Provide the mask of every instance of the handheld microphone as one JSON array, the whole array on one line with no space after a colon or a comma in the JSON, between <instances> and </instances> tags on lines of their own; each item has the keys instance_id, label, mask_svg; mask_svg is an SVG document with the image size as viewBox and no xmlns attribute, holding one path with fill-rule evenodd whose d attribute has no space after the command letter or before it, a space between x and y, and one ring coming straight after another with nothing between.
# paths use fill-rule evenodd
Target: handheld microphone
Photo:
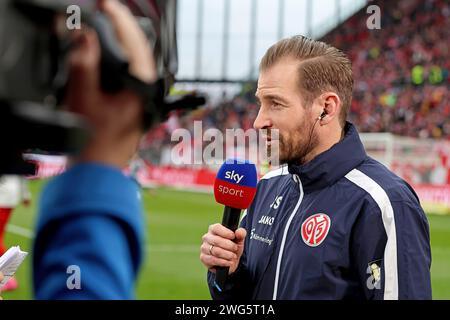
<instances>
[{"instance_id":1,"label":"handheld microphone","mask_svg":"<svg viewBox=\"0 0 450 320\"><path fill-rule=\"evenodd\" d=\"M224 212L222 221L222 225L234 232L238 228L240 215L242 209L246 209L251 204L256 192L257 177L256 166L249 161L245 161L236 159L227 159L219 170L214 183L214 194L216 202L224 205ZM229 267L216 267L215 284L216 288L220 291L224 288L228 275Z\"/></svg>"}]
</instances>

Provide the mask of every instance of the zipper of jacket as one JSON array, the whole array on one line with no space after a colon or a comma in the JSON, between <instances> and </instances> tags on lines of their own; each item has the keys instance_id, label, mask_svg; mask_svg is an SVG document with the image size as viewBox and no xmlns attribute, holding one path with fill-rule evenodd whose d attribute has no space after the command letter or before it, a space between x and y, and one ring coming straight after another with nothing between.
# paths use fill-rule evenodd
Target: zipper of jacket
<instances>
[{"instance_id":1,"label":"zipper of jacket","mask_svg":"<svg viewBox=\"0 0 450 320\"><path fill-rule=\"evenodd\" d=\"M284 248L289 228L294 217L299 208L304 196L303 187L300 179L298 175L294 174L294 181L298 183L299 187L300 194L299 199L286 224L283 235L278 257L276 270L274 287L273 296L273 300L277 300L277 295L280 269L283 255Z\"/></svg>"}]
</instances>

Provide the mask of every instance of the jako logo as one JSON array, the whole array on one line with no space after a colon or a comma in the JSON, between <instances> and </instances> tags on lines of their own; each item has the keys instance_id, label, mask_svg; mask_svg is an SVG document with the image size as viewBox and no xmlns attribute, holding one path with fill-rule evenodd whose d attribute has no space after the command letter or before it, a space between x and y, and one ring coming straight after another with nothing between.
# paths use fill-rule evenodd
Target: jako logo
<instances>
[{"instance_id":1,"label":"jako logo","mask_svg":"<svg viewBox=\"0 0 450 320\"><path fill-rule=\"evenodd\" d=\"M226 171L225 177L226 179L230 179L234 181L236 181L236 183L240 183L240 182L244 177L244 175L240 175L233 170L234 171Z\"/></svg>"},{"instance_id":2,"label":"jako logo","mask_svg":"<svg viewBox=\"0 0 450 320\"><path fill-rule=\"evenodd\" d=\"M258 222L260 224L270 225L270 226L272 225L274 221L274 217L266 216L262 216Z\"/></svg>"}]
</instances>

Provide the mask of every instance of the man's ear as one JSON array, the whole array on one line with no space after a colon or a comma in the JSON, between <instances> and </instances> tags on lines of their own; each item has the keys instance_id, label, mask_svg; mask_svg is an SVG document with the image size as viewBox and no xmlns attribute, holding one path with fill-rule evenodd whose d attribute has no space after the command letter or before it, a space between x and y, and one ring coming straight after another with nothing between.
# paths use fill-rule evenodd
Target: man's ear
<instances>
[{"instance_id":1,"label":"man's ear","mask_svg":"<svg viewBox=\"0 0 450 320\"><path fill-rule=\"evenodd\" d=\"M323 110L323 112L321 118L321 124L327 124L334 120L335 119L339 119L339 116L341 108L341 101L339 97L336 93L332 92L326 92L321 95L321 103Z\"/></svg>"}]
</instances>

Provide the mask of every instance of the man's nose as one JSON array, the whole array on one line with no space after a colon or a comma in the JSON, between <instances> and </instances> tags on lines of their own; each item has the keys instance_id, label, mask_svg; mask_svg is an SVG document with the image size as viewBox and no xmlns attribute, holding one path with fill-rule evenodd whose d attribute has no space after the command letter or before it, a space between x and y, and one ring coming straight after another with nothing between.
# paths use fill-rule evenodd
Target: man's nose
<instances>
[{"instance_id":1,"label":"man's nose","mask_svg":"<svg viewBox=\"0 0 450 320\"><path fill-rule=\"evenodd\" d=\"M261 108L258 113L253 125L254 129L264 129L269 128L272 126L272 122L271 121L262 110L262 108Z\"/></svg>"}]
</instances>

